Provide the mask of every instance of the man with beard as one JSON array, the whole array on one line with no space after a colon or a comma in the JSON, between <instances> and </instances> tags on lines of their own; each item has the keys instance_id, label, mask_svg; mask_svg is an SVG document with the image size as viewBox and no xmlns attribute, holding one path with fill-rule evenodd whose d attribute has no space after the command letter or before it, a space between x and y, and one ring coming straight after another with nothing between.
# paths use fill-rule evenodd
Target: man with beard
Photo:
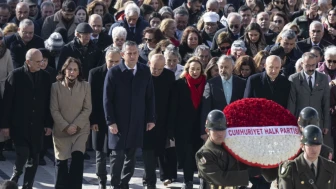
<instances>
[{"instance_id":1,"label":"man with beard","mask_svg":"<svg viewBox=\"0 0 336 189\"><path fill-rule=\"evenodd\" d=\"M67 0L62 3L62 9L58 11L53 15L50 16L46 18L43 24L41 33L41 37L45 40L53 33L55 29L60 27L66 29L68 34L68 40L71 41L75 36L75 31L76 27L79 23L78 19L75 16L76 5L74 1L70 0Z\"/></svg>"},{"instance_id":2,"label":"man with beard","mask_svg":"<svg viewBox=\"0 0 336 189\"><path fill-rule=\"evenodd\" d=\"M330 104L330 90L327 76L325 74L315 71L317 62L316 60L316 56L309 52L305 52L302 57L303 61L303 70L290 76L289 80L291 83L291 87L288 102L288 109L291 113L297 117L299 117L299 114L302 109L308 106L312 107L316 109L318 113L320 118L320 122L319 126L322 130L324 135L327 135L330 129L330 116L329 112Z\"/></svg>"},{"instance_id":3,"label":"man with beard","mask_svg":"<svg viewBox=\"0 0 336 189\"><path fill-rule=\"evenodd\" d=\"M34 21L40 18L41 16L40 12L37 5L38 5L38 4L37 0L23 0L23 2L27 3L29 7L29 18Z\"/></svg>"},{"instance_id":4,"label":"man with beard","mask_svg":"<svg viewBox=\"0 0 336 189\"><path fill-rule=\"evenodd\" d=\"M201 131L203 141L208 137L205 131L204 127L208 113L212 110L216 109L219 110L223 110L226 106L235 101L243 98L246 81L243 79L236 76L232 74L234 63L233 59L229 56L225 55L222 55L217 62L218 67L220 76L208 80L204 90L202 102L201 123Z\"/></svg>"},{"instance_id":5,"label":"man with beard","mask_svg":"<svg viewBox=\"0 0 336 189\"><path fill-rule=\"evenodd\" d=\"M4 29L8 22L10 17L10 7L9 5L4 3L0 3L0 28L3 29Z\"/></svg>"},{"instance_id":6,"label":"man with beard","mask_svg":"<svg viewBox=\"0 0 336 189\"><path fill-rule=\"evenodd\" d=\"M188 1L184 3L179 7L175 9L182 8L183 8L188 11L189 15L188 25L191 26L196 25L199 20L200 19L202 15L202 10L201 12L202 6L202 0L186 0Z\"/></svg>"}]
</instances>

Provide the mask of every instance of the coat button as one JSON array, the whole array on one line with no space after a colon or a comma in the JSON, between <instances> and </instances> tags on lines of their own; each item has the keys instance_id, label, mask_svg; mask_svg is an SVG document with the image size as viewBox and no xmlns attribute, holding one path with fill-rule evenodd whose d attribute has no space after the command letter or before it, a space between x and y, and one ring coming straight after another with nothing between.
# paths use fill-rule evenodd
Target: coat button
<instances>
[{"instance_id":1,"label":"coat button","mask_svg":"<svg viewBox=\"0 0 336 189\"><path fill-rule=\"evenodd\" d=\"M32 112L34 113L36 111L33 110Z\"/></svg>"},{"instance_id":2,"label":"coat button","mask_svg":"<svg viewBox=\"0 0 336 189\"><path fill-rule=\"evenodd\" d=\"M329 179L328 183L330 184L331 182Z\"/></svg>"},{"instance_id":3,"label":"coat button","mask_svg":"<svg viewBox=\"0 0 336 189\"><path fill-rule=\"evenodd\" d=\"M301 184L304 184L304 181L301 181Z\"/></svg>"}]
</instances>

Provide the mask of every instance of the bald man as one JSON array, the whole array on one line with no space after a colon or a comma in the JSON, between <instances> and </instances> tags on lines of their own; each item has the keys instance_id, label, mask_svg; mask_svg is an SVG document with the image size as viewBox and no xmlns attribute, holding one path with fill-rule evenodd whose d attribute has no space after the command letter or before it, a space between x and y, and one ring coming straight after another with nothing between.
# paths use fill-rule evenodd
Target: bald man
<instances>
[{"instance_id":1,"label":"bald man","mask_svg":"<svg viewBox=\"0 0 336 189\"><path fill-rule=\"evenodd\" d=\"M100 51L102 51L112 44L112 38L107 34L103 32L102 33L103 23L101 16L97 14L92 14L89 18L88 24L92 27L93 31L93 32L91 36L91 40L96 44Z\"/></svg>"},{"instance_id":2,"label":"bald man","mask_svg":"<svg viewBox=\"0 0 336 189\"><path fill-rule=\"evenodd\" d=\"M14 23L18 26L19 26L20 22L23 20L28 18L29 16L29 5L27 3L23 2L19 2L16 6L15 11L15 17L9 22Z\"/></svg>"},{"instance_id":3,"label":"bald man","mask_svg":"<svg viewBox=\"0 0 336 189\"><path fill-rule=\"evenodd\" d=\"M22 189L30 189L33 187L34 179L37 169L39 160L39 153L43 146L43 136L51 134L52 121L49 108L50 100L50 92L51 86L50 77L48 73L41 69L43 59L42 54L39 50L32 48L26 54L26 60L24 65L12 71L9 75L5 83L4 102L4 108L9 111L4 111L4 123L0 127L0 131L3 135L8 136L10 135L15 145L16 155L15 165L13 169L13 174L10 180L17 183L25 167L25 171Z\"/></svg>"},{"instance_id":4,"label":"bald man","mask_svg":"<svg viewBox=\"0 0 336 189\"><path fill-rule=\"evenodd\" d=\"M265 65L265 71L261 73L255 74L249 77L247 81L246 90L245 88L244 98L265 98L269 100L272 100L287 109L287 105L290 87L290 83L285 76L280 75L281 65L281 58L275 55L270 55L272 56L267 57Z\"/></svg>"},{"instance_id":5,"label":"bald man","mask_svg":"<svg viewBox=\"0 0 336 189\"><path fill-rule=\"evenodd\" d=\"M165 68L165 57L161 54L155 54L152 56L148 58L150 58L148 63L152 76L155 93L155 102L156 108L155 108L157 117L156 126L151 130L144 133L143 154L143 158L144 162L145 170L143 178L144 179L143 183L145 188L152 189L156 189L156 164L158 157L159 159L161 181L169 180L176 178L176 162L172 165L168 165L163 161L168 134L167 131L168 108L169 104L169 99L173 85L175 81L175 76L173 72ZM171 174L171 169L175 170L175 174Z\"/></svg>"}]
</instances>

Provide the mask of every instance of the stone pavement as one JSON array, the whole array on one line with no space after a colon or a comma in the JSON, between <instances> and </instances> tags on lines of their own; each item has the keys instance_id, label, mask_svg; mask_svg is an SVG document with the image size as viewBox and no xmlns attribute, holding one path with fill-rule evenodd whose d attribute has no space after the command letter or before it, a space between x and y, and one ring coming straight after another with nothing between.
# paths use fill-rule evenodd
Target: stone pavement
<instances>
[{"instance_id":1,"label":"stone pavement","mask_svg":"<svg viewBox=\"0 0 336 189\"><path fill-rule=\"evenodd\" d=\"M45 158L47 162L47 166L39 166L36 177L35 178L34 189L54 189L54 177L55 173L54 164L54 158L52 150L49 150ZM84 175L83 185L83 189L98 189L98 183L97 178L95 174L95 152L92 151L87 153L91 156L91 160L85 160ZM0 162L0 181L4 180L9 179L13 171L12 170L14 164L15 158L15 153L12 151L9 152L5 151L4 154L8 161ZM137 161L134 175L130 182L130 188L135 189L142 189L142 175L144 170L142 161L141 160L140 150L137 156ZM166 187L163 184L158 178L157 183L157 188L160 189L167 189L165 188L177 189L181 188L183 180L183 173L179 169L177 182L175 182ZM199 180L196 174L194 176L194 189L199 188ZM20 177L19 184L22 184L23 176ZM107 169L109 173L109 163L107 163ZM157 169L157 175L159 179L159 173Z\"/></svg>"}]
</instances>

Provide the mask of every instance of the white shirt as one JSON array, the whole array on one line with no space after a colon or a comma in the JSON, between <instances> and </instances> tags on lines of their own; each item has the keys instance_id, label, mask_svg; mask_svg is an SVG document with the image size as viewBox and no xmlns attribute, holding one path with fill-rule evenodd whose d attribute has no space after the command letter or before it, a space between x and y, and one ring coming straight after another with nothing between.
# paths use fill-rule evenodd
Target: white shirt
<instances>
[{"instance_id":1,"label":"white shirt","mask_svg":"<svg viewBox=\"0 0 336 189\"><path fill-rule=\"evenodd\" d=\"M98 37L93 37L91 34L91 38L90 36L91 40L97 39L98 40L99 39L99 35L96 36Z\"/></svg>"},{"instance_id":2,"label":"white shirt","mask_svg":"<svg viewBox=\"0 0 336 189\"><path fill-rule=\"evenodd\" d=\"M311 75L312 79L311 77L312 84L312 88L314 88L315 80L315 70L314 73ZM309 87L309 75L304 72L308 85Z\"/></svg>"},{"instance_id":3,"label":"white shirt","mask_svg":"<svg viewBox=\"0 0 336 189\"><path fill-rule=\"evenodd\" d=\"M133 69L134 69L133 71L133 75L135 75L137 70L137 65L135 65ZM133 68L128 67L125 63L125 65L129 71L131 69Z\"/></svg>"},{"instance_id":4,"label":"white shirt","mask_svg":"<svg viewBox=\"0 0 336 189\"><path fill-rule=\"evenodd\" d=\"M319 43L315 44L313 43L315 42L311 41L313 47L314 46L319 46Z\"/></svg>"}]
</instances>

